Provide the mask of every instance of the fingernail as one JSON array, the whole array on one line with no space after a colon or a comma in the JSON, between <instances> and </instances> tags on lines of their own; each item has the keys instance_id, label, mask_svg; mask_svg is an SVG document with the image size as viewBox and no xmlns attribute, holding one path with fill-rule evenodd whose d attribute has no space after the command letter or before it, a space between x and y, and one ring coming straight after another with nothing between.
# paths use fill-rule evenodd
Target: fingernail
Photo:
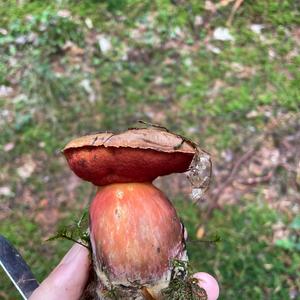
<instances>
[{"instance_id":1,"label":"fingernail","mask_svg":"<svg viewBox=\"0 0 300 300\"><path fill-rule=\"evenodd\" d=\"M193 274L193 277L199 280L199 286L205 289L206 292L208 297L208 300L214 300L218 299L219 293L219 287L218 283L214 277L209 274L203 272L199 272L195 274Z\"/></svg>"},{"instance_id":2,"label":"fingernail","mask_svg":"<svg viewBox=\"0 0 300 300\"><path fill-rule=\"evenodd\" d=\"M59 265L64 264L68 264L72 262L83 250L84 252L84 247L76 243L72 246L72 247L67 253L62 260Z\"/></svg>"}]
</instances>

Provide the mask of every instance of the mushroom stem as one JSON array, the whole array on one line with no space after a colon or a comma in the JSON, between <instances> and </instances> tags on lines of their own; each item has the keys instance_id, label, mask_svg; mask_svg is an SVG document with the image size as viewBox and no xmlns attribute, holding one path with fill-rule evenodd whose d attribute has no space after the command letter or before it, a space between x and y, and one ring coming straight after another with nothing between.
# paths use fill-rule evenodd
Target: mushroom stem
<instances>
[{"instance_id":1,"label":"mushroom stem","mask_svg":"<svg viewBox=\"0 0 300 300\"><path fill-rule=\"evenodd\" d=\"M161 290L169 284L172 268L172 260L177 259L186 259L183 231L183 227L172 204L161 191L149 183L122 183L108 185L99 190L90 207L90 231L96 272L99 280L99 293L103 295L109 291L115 291L118 295L118 299L135 299L143 294L142 289L146 288L149 295L155 298L159 298Z\"/></svg>"}]
</instances>

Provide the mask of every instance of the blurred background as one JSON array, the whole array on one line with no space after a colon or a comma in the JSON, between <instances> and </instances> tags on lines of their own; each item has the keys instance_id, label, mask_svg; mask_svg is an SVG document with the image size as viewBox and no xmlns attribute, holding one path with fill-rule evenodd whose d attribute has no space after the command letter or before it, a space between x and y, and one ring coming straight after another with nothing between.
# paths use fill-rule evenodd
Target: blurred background
<instances>
[{"instance_id":1,"label":"blurred background","mask_svg":"<svg viewBox=\"0 0 300 300\"><path fill-rule=\"evenodd\" d=\"M57 263L72 244L67 241L46 241L60 226L69 224L78 219L95 192L95 187L81 181L71 173L60 151L67 142L75 137L89 133L114 129L121 130L137 125L137 119L160 124L197 142L211 154L214 166L211 187L205 198L195 204L189 199L190 187L184 176L171 175L156 182L174 202L182 219L188 228L190 239L188 246L192 267L198 270L209 272L218 278L221 286L221 299L300 299L300 114L300 2L295 0L221 0L215 1L193 0L110 0L94 1L59 0L53 1L1 0L0 8L0 230L20 251L38 279L42 280ZM0 274L0 299L19 299L19 296L1 269ZM207 243L217 235L222 239L217 243Z\"/></svg>"}]
</instances>

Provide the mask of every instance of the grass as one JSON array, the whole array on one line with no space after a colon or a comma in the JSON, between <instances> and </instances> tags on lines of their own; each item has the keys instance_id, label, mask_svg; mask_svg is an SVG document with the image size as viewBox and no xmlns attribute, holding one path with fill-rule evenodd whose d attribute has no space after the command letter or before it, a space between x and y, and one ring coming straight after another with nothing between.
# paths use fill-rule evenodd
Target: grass
<instances>
[{"instance_id":1,"label":"grass","mask_svg":"<svg viewBox=\"0 0 300 300\"><path fill-rule=\"evenodd\" d=\"M82 209L81 202L88 203L88 187L81 185L73 191L63 189L73 183L59 150L73 137L100 130L123 129L132 126L140 119L160 124L194 139L217 157L228 149L238 152L249 143L250 138L261 133L271 119L284 114L299 112L300 102L299 79L299 40L297 33L300 17L300 8L297 1L244 1L236 13L229 31L235 41L213 40L214 28L225 27L231 11L231 4L220 8L214 13L205 8L205 1L173 1L161 0L140 2L135 0L109 1L20 1L6 0L0 3L0 84L14 89L10 96L0 96L0 163L3 171L0 176L0 186L9 187L12 194L2 196L0 204L8 212L1 224L1 230L20 250L40 281L53 268L70 244L66 242L52 243L41 243L49 232L35 218L36 207L44 197L61 213L59 220L67 222ZM275 211L262 204L243 202L243 205L229 206L215 212L206 229L208 236L218 231L223 240L211 249L205 244L189 244L191 258L195 268L213 273L219 278L222 288L222 299L288 299L290 291L300 291L295 278L299 273L299 252L276 247L272 241L272 225L281 220L286 223L287 215ZM196 210L186 202L179 202L180 211L192 237L199 222ZM37 165L29 178L21 178L17 170L32 159ZM16 299L16 295L7 280L0 287L7 299ZM105 52L99 45L100 37L111 45L111 50ZM250 29L253 24L262 24L260 35ZM72 17L63 17L57 13L64 9L69 10ZM193 22L200 15L204 23L199 26ZM30 203L24 203L23 199L26 194L31 195ZM265 199L258 194L254 196L264 204ZM11 150L5 151L7 144L14 144Z\"/></svg>"},{"instance_id":2,"label":"grass","mask_svg":"<svg viewBox=\"0 0 300 300\"><path fill-rule=\"evenodd\" d=\"M196 240L196 231L201 221L201 217L193 204L179 199L176 203L179 214L187 228L189 235L188 250L193 270L209 272L218 278L221 288L221 299L233 299L237 298L250 299L288 299L290 290L300 287L297 279L300 274L300 256L298 251L289 251L277 246L272 242L273 234L272 226L279 221L285 221L284 215L280 215L269 208L265 205L258 202L252 203L243 202L241 207L226 206L222 211L216 211L210 220L206 228L206 236L202 239L206 240L218 233L222 241L212 245ZM57 263L71 245L68 241L45 242L43 234L34 221L14 216L2 223L1 227L7 238L12 241L27 261L38 280L42 280ZM13 287L1 271L4 278L1 288L6 291L11 291L7 299L14 299L18 297ZM74 215L67 218L64 223L69 225ZM22 235L17 233L22 227Z\"/></svg>"},{"instance_id":3,"label":"grass","mask_svg":"<svg viewBox=\"0 0 300 300\"><path fill-rule=\"evenodd\" d=\"M278 214L263 204L258 203L243 203L241 207L227 206L222 212L216 211L210 220L206 229L206 233L208 237L217 234L221 237L221 241L216 244L209 245L196 241L196 230L201 220L192 205L185 202L178 202L177 205L183 221L187 227L191 241L188 245L188 249L194 270L200 270L209 272L217 277L221 285L221 299L289 299L290 289L299 288L299 283L296 278L300 275L300 267L299 269L300 258L299 253L292 251L287 251L275 246L272 241L273 233L272 226L280 220L284 219L284 216Z\"/></svg>"},{"instance_id":4,"label":"grass","mask_svg":"<svg viewBox=\"0 0 300 300\"><path fill-rule=\"evenodd\" d=\"M41 282L46 275L59 261L70 246L70 242L62 241L58 243L52 242L46 242L42 232L34 220L27 219L29 217L16 216L12 216L1 223L1 232L19 251L29 266L39 282ZM2 269L0 270L1 282L2 299L21 299L21 297L15 289Z\"/></svg>"},{"instance_id":5,"label":"grass","mask_svg":"<svg viewBox=\"0 0 300 300\"><path fill-rule=\"evenodd\" d=\"M279 26L270 16L286 14L282 19L290 19L290 26L298 22L293 17L297 10L290 11L292 1L270 7L254 2L256 5L242 7L234 21L239 25L230 29L236 40L234 43L213 41L212 45L219 48L220 53L216 54L205 49L196 40L200 37L189 29L188 24L190 15L186 14L185 7L171 4L167 1L157 2L158 16L152 21L148 21L154 8L150 5L142 14L131 20L125 4L113 9L104 10L103 16L113 13L124 14L125 20L131 22L118 24L112 19L97 19L105 27L100 27L102 32L111 37L113 50L105 55L94 45L93 53L84 60L84 64L89 66L89 71L85 71L83 63L70 64L68 60L60 51L66 41L72 41L82 47L84 43L81 35L89 33L82 16L91 10L112 4L94 2L92 5L81 4L74 9L74 13L82 12L74 22L55 17L57 8L68 8L72 11L73 7L69 4L63 5L24 1L24 15L20 16L17 9L15 17L11 15L13 11L2 9L7 15L9 35L1 40L13 38L30 30L35 32L37 24L44 24L50 29L43 32L38 32L37 46L26 49L17 49L9 39L7 43L11 51L23 53L22 63L15 67L17 72L29 66L21 75L21 89L29 99L22 112L34 104L36 109L47 106L49 113L46 127L54 127L51 131L57 132L53 123L68 124L74 119L78 122L70 132L95 131L101 126L107 128L125 127L140 118L149 119L144 106L150 104L152 110L160 110L164 105L177 106L178 110L165 112L166 118L161 121L170 127L184 128L197 126L208 117L211 121L205 131L200 128L202 135L217 131L215 144L220 148L225 148L231 143L237 143L236 136L229 127L233 123L240 123L247 134L247 114L258 106L271 106L274 114L279 110L298 110L300 98L298 86L297 57L287 60L287 55L296 47L296 43L283 26ZM176 47L169 49L163 49L152 43L158 37L161 43L175 36L175 43L179 39L174 32L178 26L182 27L188 45L200 47L195 53L189 50L181 51ZM258 11L264 11L263 17L265 42L261 41L258 35L249 29L249 25L254 22ZM80 85L86 78L96 92L96 103L84 103L88 95ZM131 38L130 31L143 23L148 29L140 39ZM32 118L35 124L37 112L31 111L16 124L17 129ZM53 72L52 59L58 60L67 75ZM133 48L132 59L123 60L124 50L129 44ZM191 2L193 15L200 13L205 14L204 8ZM225 25L217 15L211 22L210 27ZM95 111L101 116L101 123L94 126ZM23 21L28 10L34 18L30 21ZM169 120L174 117L178 118L177 125ZM51 22L61 22L54 27L50 26ZM60 138L70 129L64 128ZM248 9L248 18L243 17L244 12ZM4 55L3 68L8 65ZM8 78L2 75L2 82L7 82ZM269 50L274 52L275 57L270 57ZM256 122L252 120L252 126L258 128ZM215 94L211 96L210 91L215 88ZM167 64L164 63L166 59L172 60ZM220 122L227 125L220 128ZM219 12L225 14L227 9ZM11 69L7 73L13 75Z\"/></svg>"}]
</instances>

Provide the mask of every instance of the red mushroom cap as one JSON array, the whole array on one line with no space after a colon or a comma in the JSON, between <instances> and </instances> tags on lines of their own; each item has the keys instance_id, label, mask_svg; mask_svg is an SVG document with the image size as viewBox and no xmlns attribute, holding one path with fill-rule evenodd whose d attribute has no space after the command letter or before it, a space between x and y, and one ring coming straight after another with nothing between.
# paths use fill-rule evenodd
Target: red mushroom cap
<instances>
[{"instance_id":1,"label":"red mushroom cap","mask_svg":"<svg viewBox=\"0 0 300 300\"><path fill-rule=\"evenodd\" d=\"M179 136L164 130L151 128L147 129L132 129L119 134L109 133L102 133L80 137L69 142L63 150L63 152L71 168L77 176L98 186L107 185L113 183L146 182L152 182L156 177L166 175L173 173L185 172L188 168L192 160L195 153L194 147Z\"/></svg>"}]
</instances>

